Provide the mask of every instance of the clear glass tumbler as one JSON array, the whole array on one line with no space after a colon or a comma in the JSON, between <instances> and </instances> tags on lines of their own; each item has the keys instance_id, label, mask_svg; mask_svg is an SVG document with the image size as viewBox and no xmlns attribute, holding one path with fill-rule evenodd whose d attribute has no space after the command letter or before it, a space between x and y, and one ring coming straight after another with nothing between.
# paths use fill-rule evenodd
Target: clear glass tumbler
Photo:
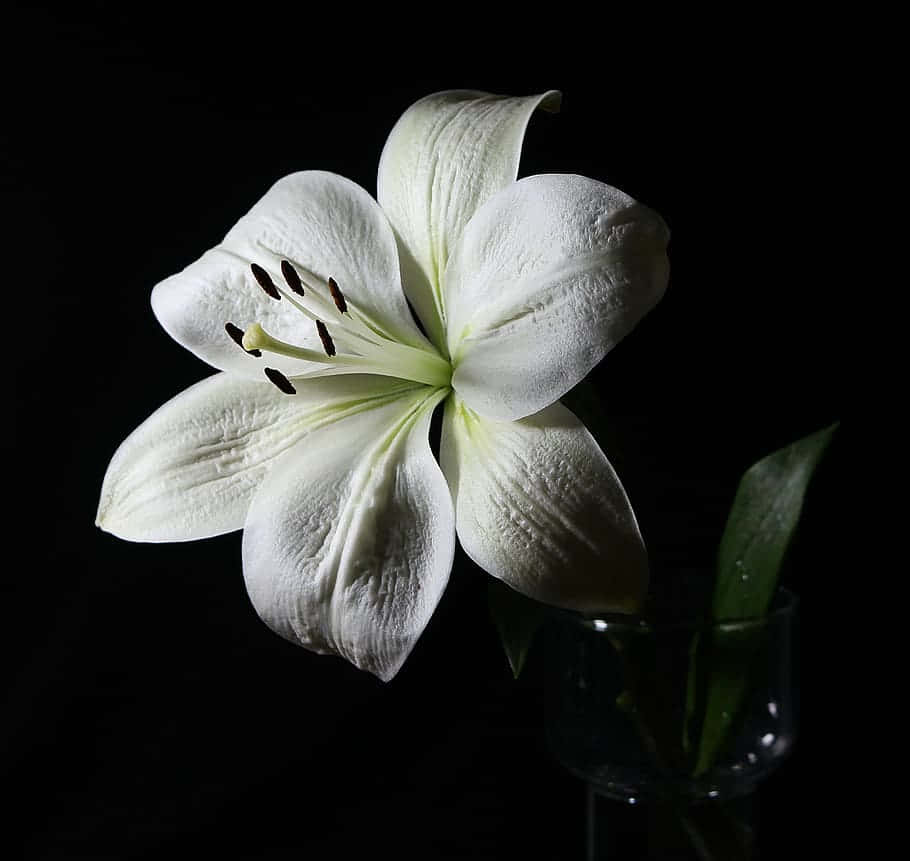
<instances>
[{"instance_id":1,"label":"clear glass tumbler","mask_svg":"<svg viewBox=\"0 0 910 861\"><path fill-rule=\"evenodd\" d=\"M734 840L723 852L730 860L749 857L753 837L747 797L786 759L796 740L799 707L794 655L798 601L792 593L780 589L767 616L721 623L695 619L652 624L630 616L605 615L592 618L561 611L553 612L546 630L547 644L546 721L549 746L559 762L587 783L589 858L614 857L620 848L607 852L616 833L628 831L627 825L638 819L643 824L640 857L671 857L666 841L690 844L694 857L714 857L698 849L698 841ZM621 851L628 857L633 848L624 843ZM637 806L648 814L628 810Z\"/></svg>"}]
</instances>

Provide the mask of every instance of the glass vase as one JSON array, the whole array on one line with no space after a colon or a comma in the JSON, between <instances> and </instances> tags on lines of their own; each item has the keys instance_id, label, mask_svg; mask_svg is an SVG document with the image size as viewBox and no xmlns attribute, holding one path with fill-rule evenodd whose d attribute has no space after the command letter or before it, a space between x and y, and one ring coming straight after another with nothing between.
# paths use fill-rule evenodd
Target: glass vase
<instances>
[{"instance_id":1,"label":"glass vase","mask_svg":"<svg viewBox=\"0 0 910 861\"><path fill-rule=\"evenodd\" d=\"M766 617L719 623L695 619L655 623L617 614L592 618L561 611L552 613L547 628L546 722L548 743L557 760L586 783L588 858L653 858L746 859L754 856L753 791L786 760L796 740L799 704L793 652L798 601L792 593L781 589Z\"/></svg>"}]
</instances>

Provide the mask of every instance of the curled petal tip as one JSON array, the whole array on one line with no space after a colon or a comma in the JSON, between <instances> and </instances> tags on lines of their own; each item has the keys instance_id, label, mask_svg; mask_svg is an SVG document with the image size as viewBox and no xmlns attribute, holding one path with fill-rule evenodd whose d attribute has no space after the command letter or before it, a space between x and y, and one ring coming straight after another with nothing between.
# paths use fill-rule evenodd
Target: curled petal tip
<instances>
[{"instance_id":1,"label":"curled petal tip","mask_svg":"<svg viewBox=\"0 0 910 861\"><path fill-rule=\"evenodd\" d=\"M550 113L559 113L562 105L562 92L558 90L551 90L544 94L539 106L541 110Z\"/></svg>"}]
</instances>

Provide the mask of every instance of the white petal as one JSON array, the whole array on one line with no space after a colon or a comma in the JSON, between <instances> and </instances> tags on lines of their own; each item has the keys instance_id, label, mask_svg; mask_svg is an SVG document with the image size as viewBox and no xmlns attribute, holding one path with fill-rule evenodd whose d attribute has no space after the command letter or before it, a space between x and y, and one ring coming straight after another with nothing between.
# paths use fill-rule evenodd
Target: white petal
<instances>
[{"instance_id":1,"label":"white petal","mask_svg":"<svg viewBox=\"0 0 910 861\"><path fill-rule=\"evenodd\" d=\"M595 180L573 175L539 175L522 179L497 194L473 216L451 258L445 275L449 346L455 367L453 386L472 408L490 417L510 419L532 414L558 399L580 381L664 294L669 272L666 250L669 232L659 216L623 193Z\"/></svg>"},{"instance_id":2,"label":"white petal","mask_svg":"<svg viewBox=\"0 0 910 861\"><path fill-rule=\"evenodd\" d=\"M395 228L400 244L404 289L437 345L443 345L441 317L443 310L440 283L449 253L471 216L487 198L516 179L523 137L530 116L537 107L556 111L560 95L554 91L528 97L513 98L472 91L446 91L427 96L410 107L392 129L381 156L377 185L377 198Z\"/></svg>"},{"instance_id":3,"label":"white petal","mask_svg":"<svg viewBox=\"0 0 910 861\"><path fill-rule=\"evenodd\" d=\"M441 465L455 496L457 534L466 553L480 566L518 591L542 602L585 612L635 610L647 591L647 558L629 499L611 466L583 424L559 402L521 421L503 422L481 418L455 396L447 402L441 447Z\"/></svg>"},{"instance_id":4,"label":"white petal","mask_svg":"<svg viewBox=\"0 0 910 861\"><path fill-rule=\"evenodd\" d=\"M383 377L355 376L296 382L297 395L286 395L267 382L254 382L227 374L217 374L199 382L162 406L125 440L112 458L103 482L96 523L104 530L131 541L178 541L204 538L241 528L256 489L275 461L314 429L372 403L381 403L414 388L409 384Z\"/></svg>"},{"instance_id":5,"label":"white petal","mask_svg":"<svg viewBox=\"0 0 910 861\"><path fill-rule=\"evenodd\" d=\"M313 322L285 300L270 299L258 288L249 268L253 261L270 272L276 284L282 284L280 261L285 258L323 287L332 276L350 301L382 331L398 340L418 347L428 344L413 321L401 288L396 243L385 215L366 191L343 177L320 171L305 171L281 178L229 232L221 244L181 272L156 285L152 297L153 311L171 336L211 365L261 379L261 368L226 335L223 324L231 322L243 329L256 321L277 338L300 346L322 350ZM289 376L313 370L317 365L277 356L272 363Z\"/></svg>"},{"instance_id":6,"label":"white petal","mask_svg":"<svg viewBox=\"0 0 910 861\"><path fill-rule=\"evenodd\" d=\"M449 489L428 445L428 429L433 407L445 392L424 390L318 430L265 481L253 501L243 533L244 572L251 601L264 621L280 635L313 651L339 655L386 681L395 675L424 629L446 585L454 553L454 514Z\"/></svg>"}]
</instances>

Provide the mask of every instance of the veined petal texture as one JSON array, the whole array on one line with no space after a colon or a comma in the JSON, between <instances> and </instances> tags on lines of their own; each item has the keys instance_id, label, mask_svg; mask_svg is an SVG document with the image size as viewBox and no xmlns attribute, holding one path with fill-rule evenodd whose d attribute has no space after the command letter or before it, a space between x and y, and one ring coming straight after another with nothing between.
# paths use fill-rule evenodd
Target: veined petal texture
<instances>
[{"instance_id":1,"label":"veined petal texture","mask_svg":"<svg viewBox=\"0 0 910 861\"><path fill-rule=\"evenodd\" d=\"M222 372L198 382L159 408L122 443L109 464L103 483L96 523L103 529L128 540L162 542L200 539L242 528L253 495L275 462L315 430L372 405L388 402L415 389L413 384L389 378L362 375L298 381L296 395L286 395L266 381L256 382Z\"/></svg>"},{"instance_id":2,"label":"veined petal texture","mask_svg":"<svg viewBox=\"0 0 910 861\"><path fill-rule=\"evenodd\" d=\"M391 131L381 156L377 182L377 199L389 218L399 240L404 290L437 346L444 347L445 308L440 282L451 250L476 209L492 195L516 179L526 126L535 108L558 109L560 94L554 91L526 97L509 97L474 91L454 90L428 95L408 108Z\"/></svg>"},{"instance_id":3,"label":"veined petal texture","mask_svg":"<svg viewBox=\"0 0 910 861\"><path fill-rule=\"evenodd\" d=\"M617 344L660 299L668 283L669 267L666 252L669 231L658 215L615 188L582 176L553 174L528 177L510 185L487 202L470 220L449 260L445 276L448 343L454 366L453 387L473 409L492 418L513 419L531 415L559 398L578 382Z\"/></svg>"},{"instance_id":4,"label":"veined petal texture","mask_svg":"<svg viewBox=\"0 0 910 861\"><path fill-rule=\"evenodd\" d=\"M637 523L625 492L612 467L582 423L559 402L526 419L512 422L492 421L473 412L455 396L446 404L441 447L441 464L454 493L457 533L463 549L477 564L518 591L544 603L582 611L631 611L641 602L647 587L647 558Z\"/></svg>"},{"instance_id":5,"label":"veined petal texture","mask_svg":"<svg viewBox=\"0 0 910 861\"><path fill-rule=\"evenodd\" d=\"M341 287L345 296L375 328L399 342L424 348L428 344L414 322L401 289L397 250L391 227L375 200L354 182L324 171L304 171L280 179L229 232L223 241L184 270L155 286L151 305L158 319L172 337L212 366L261 380L261 366L227 337L223 326L230 321L242 329L257 321L275 337L309 349L322 350L313 322L300 313L290 302L271 299L262 292L251 273L251 264L260 265L278 285L282 283L281 260L288 260L303 277L304 285L316 284L324 288L331 276ZM319 365L279 356L272 364L288 376L312 371Z\"/></svg>"},{"instance_id":6,"label":"veined petal texture","mask_svg":"<svg viewBox=\"0 0 910 861\"><path fill-rule=\"evenodd\" d=\"M316 431L268 477L253 500L243 533L244 572L251 601L265 623L288 640L317 652L336 654L384 680L392 679L422 633L448 581L455 548L454 513L449 489L428 445L428 430L433 408L447 391L425 388Z\"/></svg>"}]
</instances>

